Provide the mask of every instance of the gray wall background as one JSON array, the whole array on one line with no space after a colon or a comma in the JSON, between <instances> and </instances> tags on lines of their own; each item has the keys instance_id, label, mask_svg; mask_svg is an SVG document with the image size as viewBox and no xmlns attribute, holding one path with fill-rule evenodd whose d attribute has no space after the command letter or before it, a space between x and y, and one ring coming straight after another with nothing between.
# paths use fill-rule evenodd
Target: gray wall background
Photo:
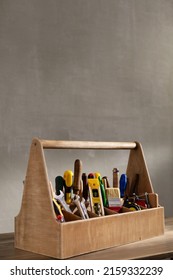
<instances>
[{"instance_id":1,"label":"gray wall background","mask_svg":"<svg viewBox=\"0 0 173 280\"><path fill-rule=\"evenodd\" d=\"M18 214L21 202L23 187L22 182L25 177L30 146L33 136L48 139L81 140L119 141L138 141L142 143L148 167L155 192L159 194L160 204L165 206L165 216L173 216L173 210L172 178L173 172L173 0L29 0L0 0L0 125L1 129L0 146L0 232L9 232L14 230L14 216ZM51 180L66 169L73 169L73 160L79 156L83 159L84 171L90 171L93 163L93 170L98 170L111 177L112 167L120 166L120 172L125 170L126 157L120 153L114 158L112 152L102 152L89 151L84 155L78 151L74 153L70 151L51 151L46 155Z\"/></svg>"}]
</instances>

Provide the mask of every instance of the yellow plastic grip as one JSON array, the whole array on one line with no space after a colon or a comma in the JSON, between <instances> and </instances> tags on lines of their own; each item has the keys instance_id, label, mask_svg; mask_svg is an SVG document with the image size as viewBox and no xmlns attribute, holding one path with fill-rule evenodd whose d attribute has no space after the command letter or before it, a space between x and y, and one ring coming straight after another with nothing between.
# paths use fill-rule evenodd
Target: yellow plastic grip
<instances>
[{"instance_id":1,"label":"yellow plastic grip","mask_svg":"<svg viewBox=\"0 0 173 280\"><path fill-rule=\"evenodd\" d=\"M71 187L73 182L73 172L70 170L66 170L64 173L64 177L65 183L67 187Z\"/></svg>"}]
</instances>

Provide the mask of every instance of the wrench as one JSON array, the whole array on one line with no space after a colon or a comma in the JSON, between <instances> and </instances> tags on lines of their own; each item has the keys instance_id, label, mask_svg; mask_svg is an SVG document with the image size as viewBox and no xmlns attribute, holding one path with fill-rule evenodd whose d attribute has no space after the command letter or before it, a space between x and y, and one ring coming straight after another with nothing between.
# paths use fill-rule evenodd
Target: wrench
<instances>
[{"instance_id":1,"label":"wrench","mask_svg":"<svg viewBox=\"0 0 173 280\"><path fill-rule=\"evenodd\" d=\"M85 205L85 200L82 196L82 200L80 202L82 208L85 218L85 219L89 219L88 213Z\"/></svg>"},{"instance_id":2,"label":"wrench","mask_svg":"<svg viewBox=\"0 0 173 280\"><path fill-rule=\"evenodd\" d=\"M64 193L60 190L60 194L58 195L57 196L54 192L54 197L62 206L66 211L72 213L72 212L69 206L65 201L64 197Z\"/></svg>"},{"instance_id":3,"label":"wrench","mask_svg":"<svg viewBox=\"0 0 173 280\"><path fill-rule=\"evenodd\" d=\"M87 219L89 218L86 207L85 206L85 199L83 198L81 203L80 198L80 196L78 195L74 195L73 200L74 203L78 209L81 217L83 218L81 219Z\"/></svg>"}]
</instances>

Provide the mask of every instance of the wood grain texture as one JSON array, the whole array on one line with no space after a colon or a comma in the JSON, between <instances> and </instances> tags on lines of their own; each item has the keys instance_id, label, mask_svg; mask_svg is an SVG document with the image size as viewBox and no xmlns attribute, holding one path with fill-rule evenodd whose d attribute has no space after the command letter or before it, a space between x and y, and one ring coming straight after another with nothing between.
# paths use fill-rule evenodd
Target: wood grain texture
<instances>
[{"instance_id":1,"label":"wood grain texture","mask_svg":"<svg viewBox=\"0 0 173 280\"><path fill-rule=\"evenodd\" d=\"M42 143L43 148L48 149L90 149L109 149L107 150L114 149L133 149L136 147L136 143L134 142L108 142L90 141L68 141L46 140L41 140L41 145Z\"/></svg>"},{"instance_id":2,"label":"wood grain texture","mask_svg":"<svg viewBox=\"0 0 173 280\"><path fill-rule=\"evenodd\" d=\"M47 171L45 164L45 160L42 147L39 141L34 139L31 145L29 161L25 179L23 196L21 208L19 215L15 219L15 247L23 249L42 254L55 256L60 255L61 247L59 246L55 246L55 242L60 244L61 233L61 229L60 225L56 221L56 219L53 207L51 196L51 191Z\"/></svg>"},{"instance_id":3,"label":"wood grain texture","mask_svg":"<svg viewBox=\"0 0 173 280\"><path fill-rule=\"evenodd\" d=\"M126 173L128 178L128 183L127 194L129 194L131 185L136 174L139 174L138 190L138 194L144 194L144 192L151 193L153 193L154 192L152 184L148 170L143 151L142 146L140 143L136 142L136 146L137 145L135 149L130 151L129 159L128 162L127 169Z\"/></svg>"},{"instance_id":4,"label":"wood grain texture","mask_svg":"<svg viewBox=\"0 0 173 280\"><path fill-rule=\"evenodd\" d=\"M158 207L157 196L153 191L141 145L137 143L125 145L126 148L132 149L130 153L127 169L127 174L131 180L136 173L140 174L139 189L142 193L146 191L150 193L150 200L152 208L135 212L125 209L119 214L91 218L88 220L76 220L64 223L57 223L52 203L51 191L44 154L44 147L61 148L69 148L72 142L70 141L61 141L61 146L58 141L49 141L33 139L31 146L24 187L21 209L19 214L15 219L15 247L48 256L62 259L90 252L104 249L145 239L164 234L164 207ZM80 141L79 148L108 148L110 143L102 144L105 142L87 144ZM125 146L123 141L122 144L114 144L110 147L120 149ZM76 143L72 147L76 147Z\"/></svg>"},{"instance_id":5,"label":"wood grain texture","mask_svg":"<svg viewBox=\"0 0 173 280\"><path fill-rule=\"evenodd\" d=\"M169 258L173 259L173 218L165 218L165 231L163 235L158 236L148 239L120 246L115 246L111 248L97 251L86 254L81 255L72 257L69 259L76 260L117 260L140 259L155 259L153 260L160 259ZM0 259L3 260L49 260L53 258L39 254L34 253L27 251L14 248L14 233L5 233L0 235Z\"/></svg>"}]
</instances>

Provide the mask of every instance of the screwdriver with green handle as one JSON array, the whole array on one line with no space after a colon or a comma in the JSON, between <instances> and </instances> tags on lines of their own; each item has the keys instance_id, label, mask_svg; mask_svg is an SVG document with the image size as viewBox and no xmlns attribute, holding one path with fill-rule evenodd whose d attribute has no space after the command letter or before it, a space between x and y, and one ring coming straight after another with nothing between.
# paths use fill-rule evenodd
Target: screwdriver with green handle
<instances>
[{"instance_id":1,"label":"screwdriver with green handle","mask_svg":"<svg viewBox=\"0 0 173 280\"><path fill-rule=\"evenodd\" d=\"M107 207L108 205L108 203L105 189L101 176L102 175L98 172L95 173L95 179L96 177L99 181L101 191L102 199L104 207Z\"/></svg>"},{"instance_id":2,"label":"screwdriver with green handle","mask_svg":"<svg viewBox=\"0 0 173 280\"><path fill-rule=\"evenodd\" d=\"M57 195L61 194L60 193L61 190L62 192L65 185L64 178L61 176L57 176L55 179L55 190Z\"/></svg>"}]
</instances>

